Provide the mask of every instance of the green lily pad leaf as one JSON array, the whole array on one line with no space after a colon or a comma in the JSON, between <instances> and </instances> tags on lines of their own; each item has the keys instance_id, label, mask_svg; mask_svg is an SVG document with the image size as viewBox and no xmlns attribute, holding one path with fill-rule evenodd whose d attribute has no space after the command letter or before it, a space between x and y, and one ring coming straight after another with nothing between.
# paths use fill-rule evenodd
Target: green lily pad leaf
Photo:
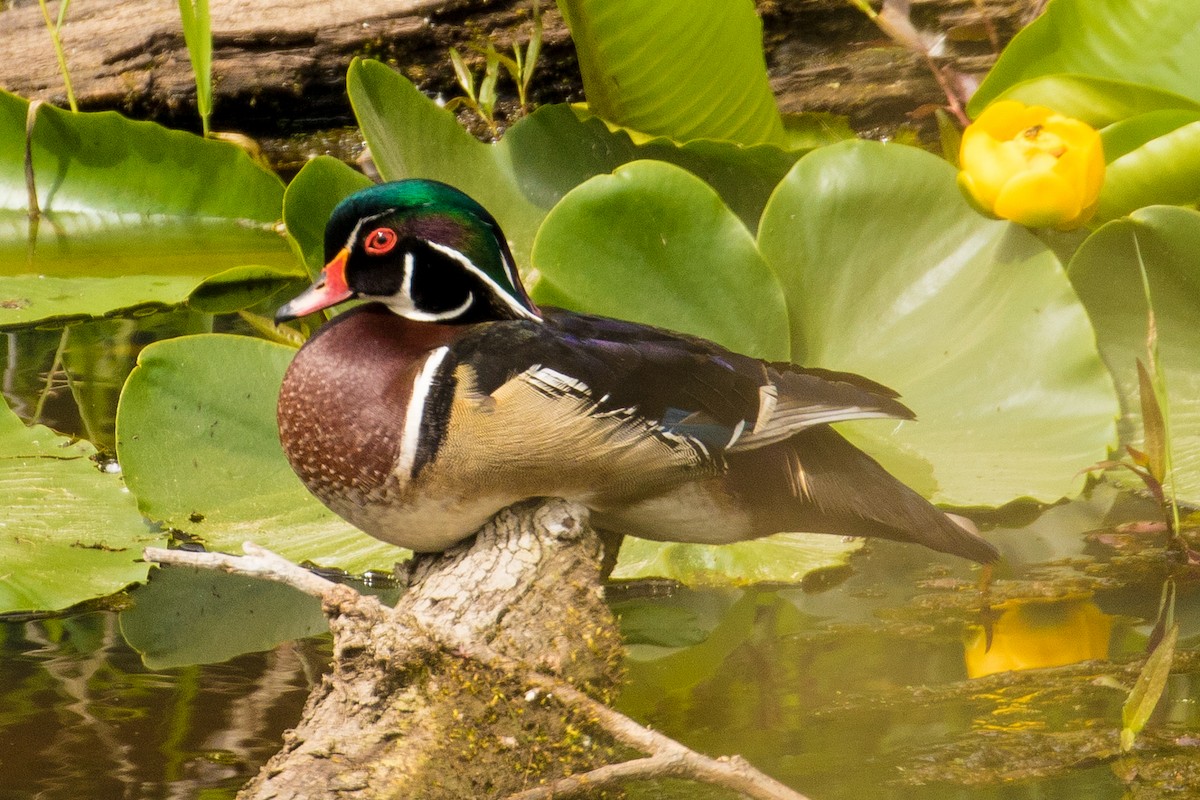
<instances>
[{"instance_id":1,"label":"green lily pad leaf","mask_svg":"<svg viewBox=\"0 0 1200 800\"><path fill-rule=\"evenodd\" d=\"M24 166L28 101L0 91L0 295L0 328L91 318L183 303L193 296L206 308L223 310L265 297L299 272L284 240L270 230L281 214L282 185L277 177L259 167L238 147L147 123L130 121L113 112L74 114L49 106L39 108L31 145L41 219L35 226L29 222Z\"/></svg>"},{"instance_id":2,"label":"green lily pad leaf","mask_svg":"<svg viewBox=\"0 0 1200 800\"><path fill-rule=\"evenodd\" d=\"M836 123L821 115L803 130L797 129L795 142L786 150L773 144L745 145L729 141L698 139L681 143L665 136L650 136L611 124L581 108L561 105L544 107L515 125L504 138L522 189L539 205L549 209L569 191L593 176L610 173L622 164L637 160L655 160L670 163L688 170L708 183L747 227L754 231L771 190L801 156L818 145L831 143L839 134Z\"/></svg>"},{"instance_id":3,"label":"green lily pad leaf","mask_svg":"<svg viewBox=\"0 0 1200 800\"><path fill-rule=\"evenodd\" d=\"M322 155L308 161L289 184L284 196L283 217L288 233L296 244L310 275L314 277L324 266L324 237L325 225L335 206L347 195L371 185L373 181L336 158Z\"/></svg>"},{"instance_id":4,"label":"green lily pad leaf","mask_svg":"<svg viewBox=\"0 0 1200 800\"><path fill-rule=\"evenodd\" d=\"M138 562L144 546L161 545L165 539L150 532L118 476L102 473L94 461L95 447L84 441L73 442L40 425L27 428L7 406L0 404L0 482L4 487L4 514L0 524L0 612L60 610L89 599L111 594L146 577L148 565Z\"/></svg>"},{"instance_id":5,"label":"green lily pad leaf","mask_svg":"<svg viewBox=\"0 0 1200 800\"><path fill-rule=\"evenodd\" d=\"M589 108L603 118L630 128L683 141L701 138L730 140L747 144L784 143L783 125L768 80L762 44L762 24L751 1L695 4L689 0L660 0L651 6L637 0L559 0L558 4L572 33Z\"/></svg>"},{"instance_id":6,"label":"green lily pad leaf","mask_svg":"<svg viewBox=\"0 0 1200 800\"><path fill-rule=\"evenodd\" d=\"M660 326L708 338L738 352L774 360L788 359L789 322L779 281L759 255L752 236L711 187L684 169L656 161L637 161L619 168L611 175L597 176L568 193L546 219L536 241L532 259L540 277L532 290L535 301Z\"/></svg>"},{"instance_id":7,"label":"green lily pad leaf","mask_svg":"<svg viewBox=\"0 0 1200 800\"><path fill-rule=\"evenodd\" d=\"M120 613L121 631L128 643L140 653L146 666L154 670L197 664L223 662L244 653L268 651L282 642L325 632L329 629L319 600L292 587L277 582L207 569L169 567L153 571L148 583L132 591L133 607Z\"/></svg>"},{"instance_id":8,"label":"green lily pad leaf","mask_svg":"<svg viewBox=\"0 0 1200 800\"><path fill-rule=\"evenodd\" d=\"M1145 142L1119 155L1108 164L1097 212L1098 220L1114 219L1144 206L1155 204L1191 204L1200 198L1200 120L1200 112L1174 112L1162 111L1112 126L1117 130L1104 139L1106 147L1110 137L1117 148L1125 148L1133 144L1140 135L1149 137ZM1187 124L1179 124L1157 136L1153 134L1172 124L1189 118Z\"/></svg>"},{"instance_id":9,"label":"green lily pad leaf","mask_svg":"<svg viewBox=\"0 0 1200 800\"><path fill-rule=\"evenodd\" d=\"M354 61L348 75L348 93L381 175L386 179L429 178L452 184L474 197L493 213L503 228L519 265L527 266L535 235L546 214L567 192L592 177L609 173L624 163L641 159L662 160L682 166L711 184L751 230L756 226L767 195L812 142L786 150L774 145L745 146L732 142L699 140L682 144L664 137L647 138L610 125L587 112L564 105L544 106L517 122L497 144L480 143L463 130L452 114L434 103L394 70L375 61ZM831 122L831 137L838 133Z\"/></svg>"},{"instance_id":10,"label":"green lily pad leaf","mask_svg":"<svg viewBox=\"0 0 1200 800\"><path fill-rule=\"evenodd\" d=\"M214 334L181 337L151 344L142 351L121 395L117 416L117 452L130 488L144 514L200 538L210 549L239 553L243 542L253 541L294 561L310 560L356 573L373 568L388 569L407 552L381 543L336 517L307 492L283 456L275 422L275 404L283 374L296 350L253 338Z\"/></svg>"},{"instance_id":11,"label":"green lily pad leaf","mask_svg":"<svg viewBox=\"0 0 1200 800\"><path fill-rule=\"evenodd\" d=\"M1079 493L1085 478L1077 472L1104 457L1114 440L1117 405L1112 380L1098 355L1091 324L1052 251L1021 227L984 218L968 206L955 184L955 169L940 159L911 147L850 141L817 150L802 159L779 186L768 205L759 232L760 251L782 280L792 322L793 358L810 365L855 372L897 389L920 421L895 425L871 421L841 427L898 476L937 502L960 506L997 506L1022 497L1048 502Z\"/></svg>"},{"instance_id":12,"label":"green lily pad leaf","mask_svg":"<svg viewBox=\"0 0 1200 800\"><path fill-rule=\"evenodd\" d=\"M1157 327L1160 362L1167 382L1169 434L1173 455L1175 489L1180 500L1195 504L1200 503L1200 328L1195 324L1200 312L1200 266L1195 258L1200 249L1200 212L1171 206L1152 206L1102 226L1082 244L1070 264L1068 274L1094 323L1102 357L1115 378L1121 402L1120 443L1143 449L1142 425L1136 359L1146 359L1147 310L1138 262L1146 266ZM1126 482L1122 471L1109 473L1113 479Z\"/></svg>"},{"instance_id":13,"label":"green lily pad leaf","mask_svg":"<svg viewBox=\"0 0 1200 800\"><path fill-rule=\"evenodd\" d=\"M1200 87L1194 78L1200 71L1200 49L1195 46L1200 30L1200 5L1176 0L1140 0L1134 4L1125 0L1057 0L1011 41L970 102L969 110L973 117L1008 88L1035 77L1065 73L1133 83L1200 101Z\"/></svg>"},{"instance_id":14,"label":"green lily pad leaf","mask_svg":"<svg viewBox=\"0 0 1200 800\"><path fill-rule=\"evenodd\" d=\"M634 579L656 577L673 579L690 586L745 585L758 583L795 584L814 571L843 565L862 544L862 540L817 534L781 533L760 539L721 545L708 545L654 542L627 536L621 547L619 560L612 574L613 579Z\"/></svg>"}]
</instances>

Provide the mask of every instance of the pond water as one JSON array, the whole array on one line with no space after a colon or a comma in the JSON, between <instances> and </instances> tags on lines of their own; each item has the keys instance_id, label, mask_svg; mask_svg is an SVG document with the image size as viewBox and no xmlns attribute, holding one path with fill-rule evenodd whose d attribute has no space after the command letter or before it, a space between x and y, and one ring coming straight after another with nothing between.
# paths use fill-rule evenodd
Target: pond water
<instances>
[{"instance_id":1,"label":"pond water","mask_svg":"<svg viewBox=\"0 0 1200 800\"><path fill-rule=\"evenodd\" d=\"M1158 534L1115 527L1156 517L1156 507L1135 497L1098 486L1089 497L1046 510L1017 507L980 523L1006 556L987 595L980 592L976 567L914 547L873 541L844 567L818 574L799 587L689 590L658 583L617 584L609 592L629 644L628 681L618 706L626 713L710 755L737 754L816 800L848 798L1152 798L1200 784L1200 593L1195 573L1173 566ZM330 648L319 615L316 606L280 587L169 568L156 573L149 586L66 615L0 619L0 800L90 798L230 798L278 746L282 732L298 720L307 691L327 668ZM212 318L180 311L139 321L115 320L73 326L67 338L57 329L5 335L4 393L19 414L109 444L117 393L140 347L156 337L212 329ZM1168 575L1176 577L1179 651L1162 700L1131 755L1120 755L1117 744L1127 687L1133 686ZM630 797L708 797L691 783L663 782L631 787ZM56 361L74 373L70 385L49 367ZM220 606L232 597L241 617Z\"/></svg>"}]
</instances>

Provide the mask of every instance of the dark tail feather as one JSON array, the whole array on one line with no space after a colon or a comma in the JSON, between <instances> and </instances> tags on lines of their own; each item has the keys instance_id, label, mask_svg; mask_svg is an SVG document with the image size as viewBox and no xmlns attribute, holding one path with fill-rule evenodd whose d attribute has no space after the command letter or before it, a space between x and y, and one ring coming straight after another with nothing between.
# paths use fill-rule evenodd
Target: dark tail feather
<instances>
[{"instance_id":1,"label":"dark tail feather","mask_svg":"<svg viewBox=\"0 0 1200 800\"><path fill-rule=\"evenodd\" d=\"M788 529L877 537L921 544L932 549L984 563L998 561L999 553L992 545L956 522L890 474L872 458L851 444L832 429L823 426L804 431L775 446L784 449L783 457L789 462L800 504L798 521L793 517Z\"/></svg>"}]
</instances>

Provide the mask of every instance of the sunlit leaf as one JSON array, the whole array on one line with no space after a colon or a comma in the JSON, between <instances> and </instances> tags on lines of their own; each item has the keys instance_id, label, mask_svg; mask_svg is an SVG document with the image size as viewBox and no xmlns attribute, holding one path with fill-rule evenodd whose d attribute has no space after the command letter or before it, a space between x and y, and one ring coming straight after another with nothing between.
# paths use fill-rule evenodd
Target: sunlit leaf
<instances>
[{"instance_id":1,"label":"sunlit leaf","mask_svg":"<svg viewBox=\"0 0 1200 800\"><path fill-rule=\"evenodd\" d=\"M275 420L275 405L283 372L295 352L293 348L246 337L201 334L154 343L143 350L121 396L117 420L117 450L128 484L144 514L199 538L212 549L240 553L242 543L250 540L295 561L308 560L357 572L372 568L388 569L406 553L363 534L327 510L300 483L281 452Z\"/></svg>"},{"instance_id":2,"label":"sunlit leaf","mask_svg":"<svg viewBox=\"0 0 1200 800\"><path fill-rule=\"evenodd\" d=\"M0 521L0 612L62 609L86 600L112 593L145 578L149 566L139 562L143 546L163 544L163 537L150 532L118 476L103 473L92 459L96 449L87 442L67 440L42 425L27 428L8 407L0 403L0 492L4 499L4 513Z\"/></svg>"},{"instance_id":3,"label":"sunlit leaf","mask_svg":"<svg viewBox=\"0 0 1200 800\"><path fill-rule=\"evenodd\" d=\"M673 579L690 586L719 585L746 585L758 583L795 584L814 571L843 565L862 544L862 540L818 534L781 533L761 539L720 545L652 542L627 536L621 548L619 561L611 577L617 579L660 577Z\"/></svg>"},{"instance_id":4,"label":"sunlit leaf","mask_svg":"<svg viewBox=\"0 0 1200 800\"><path fill-rule=\"evenodd\" d=\"M311 275L315 277L325 263L324 250L324 235L326 223L335 206L347 195L373 184L369 178L335 158L322 155L308 161L288 185L284 198L283 217L288 233L296 244Z\"/></svg>"},{"instance_id":5,"label":"sunlit leaf","mask_svg":"<svg viewBox=\"0 0 1200 800\"><path fill-rule=\"evenodd\" d=\"M536 301L660 326L708 338L741 353L785 361L789 355L787 314L779 281L759 255L752 235L706 183L678 167L655 161L640 161L623 166L611 175L594 177L567 195L546 218L535 244L533 259L540 278L532 290Z\"/></svg>"},{"instance_id":6,"label":"sunlit leaf","mask_svg":"<svg viewBox=\"0 0 1200 800\"><path fill-rule=\"evenodd\" d=\"M1154 204L1171 204L1190 205L1200 198L1200 121L1193 121L1155 137L1113 160L1108 165L1097 214L1097 219L1106 220L1122 216L1144 206Z\"/></svg>"},{"instance_id":7,"label":"sunlit leaf","mask_svg":"<svg viewBox=\"0 0 1200 800\"><path fill-rule=\"evenodd\" d=\"M1085 76L1148 86L1152 90L1172 92L1200 102L1200 86L1194 78L1200 71L1200 48L1195 47L1200 31L1200 4L1175 0L1054 0L1042 15L1013 38L970 102L969 110L973 117L1008 88L1036 77L1059 74Z\"/></svg>"},{"instance_id":8,"label":"sunlit leaf","mask_svg":"<svg viewBox=\"0 0 1200 800\"><path fill-rule=\"evenodd\" d=\"M259 167L238 147L143 122L132 122L113 112L71 114L49 106L40 107L31 143L41 220L35 225L29 221L24 167L26 101L0 91L0 324L0 328L104 316L141 309L178 305L193 297L208 310L225 310L266 297L300 272L282 239L270 229L281 213L282 185L277 177Z\"/></svg>"},{"instance_id":9,"label":"sunlit leaf","mask_svg":"<svg viewBox=\"0 0 1200 800\"><path fill-rule=\"evenodd\" d=\"M768 81L762 46L762 24L751 0L698 3L687 0L658 0L652 4L631 0L559 0L558 4L571 31L589 107L606 120L651 134L665 135L681 141L701 138L730 140L747 144L784 143L783 125Z\"/></svg>"},{"instance_id":10,"label":"sunlit leaf","mask_svg":"<svg viewBox=\"0 0 1200 800\"><path fill-rule=\"evenodd\" d=\"M934 156L910 147L853 141L816 150L797 163L772 197L759 230L759 248L783 282L792 322L793 358L809 365L856 372L898 390L919 421L896 424L864 422L846 426L856 439L899 477L938 502L967 506L996 506L1024 496L1051 502L1081 490L1085 477L1075 472L1103 458L1115 439L1114 420L1118 411L1111 378L1098 357L1092 327L1053 253L1021 227L984 218L967 205L956 186L954 168Z\"/></svg>"},{"instance_id":11,"label":"sunlit leaf","mask_svg":"<svg viewBox=\"0 0 1200 800\"><path fill-rule=\"evenodd\" d=\"M1156 90L1151 87L1125 81L1096 78L1087 76L1054 74L1034 78L1014 85L995 98L1016 100L1026 104L1047 106L1069 117L1081 120L1096 128L1101 128L1131 117L1166 110L1200 110L1200 102L1175 93ZM982 112L984 104L975 102L969 105L975 116Z\"/></svg>"},{"instance_id":12,"label":"sunlit leaf","mask_svg":"<svg viewBox=\"0 0 1200 800\"><path fill-rule=\"evenodd\" d=\"M1136 361L1145 355L1147 311L1138 264L1144 263L1149 279L1158 337L1159 359L1166 388L1176 494L1189 503L1200 502L1200 329L1195 322L1200 311L1200 265L1195 254L1200 251L1200 212L1169 206L1154 206L1134 212L1130 217L1107 223L1082 244L1068 269L1070 278L1093 321L1103 359L1115 378L1123 412L1119 424L1120 442L1145 450Z\"/></svg>"}]
</instances>

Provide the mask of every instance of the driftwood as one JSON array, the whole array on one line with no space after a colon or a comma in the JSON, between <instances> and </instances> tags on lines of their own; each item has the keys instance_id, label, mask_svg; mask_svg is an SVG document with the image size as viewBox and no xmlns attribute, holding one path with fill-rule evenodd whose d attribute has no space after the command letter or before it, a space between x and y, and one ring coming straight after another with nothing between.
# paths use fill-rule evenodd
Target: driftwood
<instances>
[{"instance_id":1,"label":"driftwood","mask_svg":"<svg viewBox=\"0 0 1200 800\"><path fill-rule=\"evenodd\" d=\"M804 800L801 796L738 759L710 759L644 728L606 706L620 682L623 648L600 586L601 544L583 509L558 499L503 510L472 540L445 553L419 556L411 562L407 590L394 609L248 544L246 557L148 548L147 560L223 569L283 581L321 599L334 636L334 668L311 693L298 726L286 734L282 748L238 796L244 800L312 800L331 797L371 800L378 798L565 798L636 778L681 777L716 783L761 800Z\"/></svg>"},{"instance_id":2,"label":"driftwood","mask_svg":"<svg viewBox=\"0 0 1200 800\"><path fill-rule=\"evenodd\" d=\"M478 63L469 46L491 40L501 49L528 37L529 0L213 0L215 128L268 137L353 123L344 88L345 67L356 54L390 62L430 94L459 95L446 50L454 45ZM826 111L847 115L856 130L880 136L893 134L903 119L928 132L933 124L921 107L944 102L944 93L923 58L887 39L849 0L758 0L771 79L783 112ZM196 127L193 78L175 3L158 0L124 0L118 3L78 3L70 6L62 32L68 65L80 106L86 110L112 108L177 127ZM1040 0L912 0L912 19L921 30L947 35L941 62L962 74L983 73L991 64L997 46L1007 40L1041 4ZM0 86L25 97L67 104L55 55L38 4L25 3L0 11ZM553 1L544 0L545 44L532 87L535 100L542 103L582 99L573 47Z\"/></svg>"}]
</instances>

